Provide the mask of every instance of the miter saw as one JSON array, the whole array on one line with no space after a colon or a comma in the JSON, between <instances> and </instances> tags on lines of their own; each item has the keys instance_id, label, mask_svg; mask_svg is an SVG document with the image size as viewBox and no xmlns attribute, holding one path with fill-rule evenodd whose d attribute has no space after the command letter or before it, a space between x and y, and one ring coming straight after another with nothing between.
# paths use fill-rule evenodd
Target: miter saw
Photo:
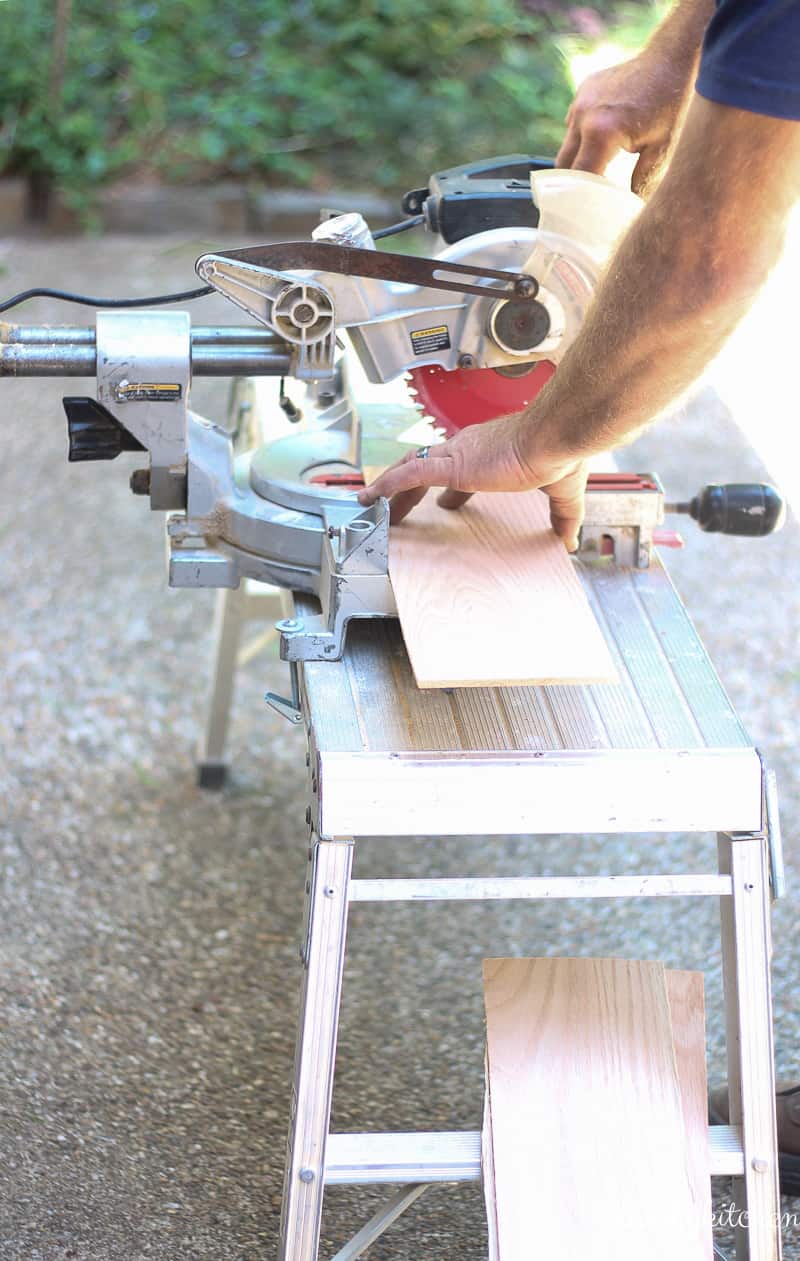
<instances>
[{"instance_id":1,"label":"miter saw","mask_svg":"<svg viewBox=\"0 0 800 1261\"><path fill-rule=\"evenodd\" d=\"M246 577L317 597L321 611L281 623L281 655L290 662L340 658L349 619L397 614L388 572L389 514L385 499L365 509L355 499L365 468L385 466L401 456L421 412L441 434L524 408L553 374L579 329L610 251L642 206L638 198L596 175L553 169L550 163L515 155L439 173L403 200L407 218L388 232L422 224L435 239L426 256L382 250L360 212L330 214L306 240L203 255L195 265L200 278L256 321L247 327L193 328L186 312L99 310L95 329L2 326L2 375L97 375L97 397L66 398L71 461L112 459L122 451L147 451L150 465L133 473L132 490L149 496L152 509L168 509L169 583L176 587L236 587ZM620 475L591 483L580 549L585 556L645 567L666 505L656 478ZM276 405L289 417L284 437L246 451L230 430L200 417L189 409L191 375L280 376ZM781 500L770 487L716 488L686 506L705 528L755 534L774 528L781 514ZM353 385L355 367L372 389L408 374L409 404L365 402Z\"/></svg>"}]
</instances>

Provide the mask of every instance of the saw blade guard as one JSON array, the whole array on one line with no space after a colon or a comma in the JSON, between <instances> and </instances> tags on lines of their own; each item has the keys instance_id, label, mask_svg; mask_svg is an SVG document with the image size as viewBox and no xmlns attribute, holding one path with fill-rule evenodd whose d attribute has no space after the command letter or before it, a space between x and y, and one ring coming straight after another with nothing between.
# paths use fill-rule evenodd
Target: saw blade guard
<instances>
[{"instance_id":1,"label":"saw blade guard","mask_svg":"<svg viewBox=\"0 0 800 1261\"><path fill-rule=\"evenodd\" d=\"M520 411L529 405L554 373L561 359L578 334L606 263L618 241L642 209L642 199L600 176L569 170L544 170L531 172L532 196L540 211L539 227L530 231L531 250L523 268L540 283L540 297L550 321L550 332L536 350L513 368L458 368L447 372L441 363L413 367L409 373L410 388L420 412L432 418L448 437L468 426ZM481 245L475 236L448 248L442 253L464 255Z\"/></svg>"},{"instance_id":2,"label":"saw blade guard","mask_svg":"<svg viewBox=\"0 0 800 1261\"><path fill-rule=\"evenodd\" d=\"M532 197L540 211L539 234L554 234L580 246L583 253L592 258L596 266L602 268L621 237L641 211L644 203L636 194L615 184L603 176L576 170L551 169L531 172Z\"/></svg>"},{"instance_id":3,"label":"saw blade guard","mask_svg":"<svg viewBox=\"0 0 800 1261\"><path fill-rule=\"evenodd\" d=\"M532 172L531 181L533 197L540 210L540 220L524 270L535 277L542 293L551 295L552 303L561 312L562 318L557 345L548 348L547 358L557 365L578 334L605 267L617 243L641 210L643 203L639 197L613 184L603 177L579 171L555 170Z\"/></svg>"}]
</instances>

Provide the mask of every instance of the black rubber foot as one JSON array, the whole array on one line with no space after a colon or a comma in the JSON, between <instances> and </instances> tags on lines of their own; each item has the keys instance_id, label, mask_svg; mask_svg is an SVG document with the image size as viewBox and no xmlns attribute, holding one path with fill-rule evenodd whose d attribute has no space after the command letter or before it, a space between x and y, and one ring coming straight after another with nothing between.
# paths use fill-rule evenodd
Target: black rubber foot
<instances>
[{"instance_id":1,"label":"black rubber foot","mask_svg":"<svg viewBox=\"0 0 800 1261\"><path fill-rule=\"evenodd\" d=\"M228 774L228 766L223 763L200 763L197 767L197 783L199 787L211 790L221 790L225 785Z\"/></svg>"}]
</instances>

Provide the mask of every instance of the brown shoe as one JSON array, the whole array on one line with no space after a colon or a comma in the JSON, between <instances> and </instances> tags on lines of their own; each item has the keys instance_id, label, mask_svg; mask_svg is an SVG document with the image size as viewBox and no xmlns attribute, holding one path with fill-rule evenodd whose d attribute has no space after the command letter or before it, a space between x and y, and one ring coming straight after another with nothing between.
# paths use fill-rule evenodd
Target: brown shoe
<instances>
[{"instance_id":1,"label":"brown shoe","mask_svg":"<svg viewBox=\"0 0 800 1261\"><path fill-rule=\"evenodd\" d=\"M789 1196L800 1196L800 1082L785 1081L777 1083L776 1094L776 1110L780 1187L782 1194ZM712 1124L727 1124L729 1116L728 1090L726 1086L709 1093L709 1119Z\"/></svg>"}]
</instances>

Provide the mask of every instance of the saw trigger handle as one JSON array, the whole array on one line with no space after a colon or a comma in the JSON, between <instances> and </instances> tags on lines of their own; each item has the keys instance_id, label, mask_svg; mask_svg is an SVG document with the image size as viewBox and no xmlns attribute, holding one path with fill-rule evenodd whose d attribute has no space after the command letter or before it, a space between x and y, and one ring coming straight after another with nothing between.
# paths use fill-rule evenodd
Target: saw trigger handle
<instances>
[{"instance_id":1,"label":"saw trigger handle","mask_svg":"<svg viewBox=\"0 0 800 1261\"><path fill-rule=\"evenodd\" d=\"M673 510L686 512L697 522L703 531L753 537L763 537L782 527L786 513L785 501L779 491L769 484L744 483L708 484L689 503L667 506Z\"/></svg>"},{"instance_id":2,"label":"saw trigger handle","mask_svg":"<svg viewBox=\"0 0 800 1261\"><path fill-rule=\"evenodd\" d=\"M410 190L402 200L402 211L408 215L422 214L427 228L451 244L477 233L500 227L537 227L539 220L539 210L532 200L530 172L553 168L553 158L513 154L467 164L432 174L427 187Z\"/></svg>"}]
</instances>

